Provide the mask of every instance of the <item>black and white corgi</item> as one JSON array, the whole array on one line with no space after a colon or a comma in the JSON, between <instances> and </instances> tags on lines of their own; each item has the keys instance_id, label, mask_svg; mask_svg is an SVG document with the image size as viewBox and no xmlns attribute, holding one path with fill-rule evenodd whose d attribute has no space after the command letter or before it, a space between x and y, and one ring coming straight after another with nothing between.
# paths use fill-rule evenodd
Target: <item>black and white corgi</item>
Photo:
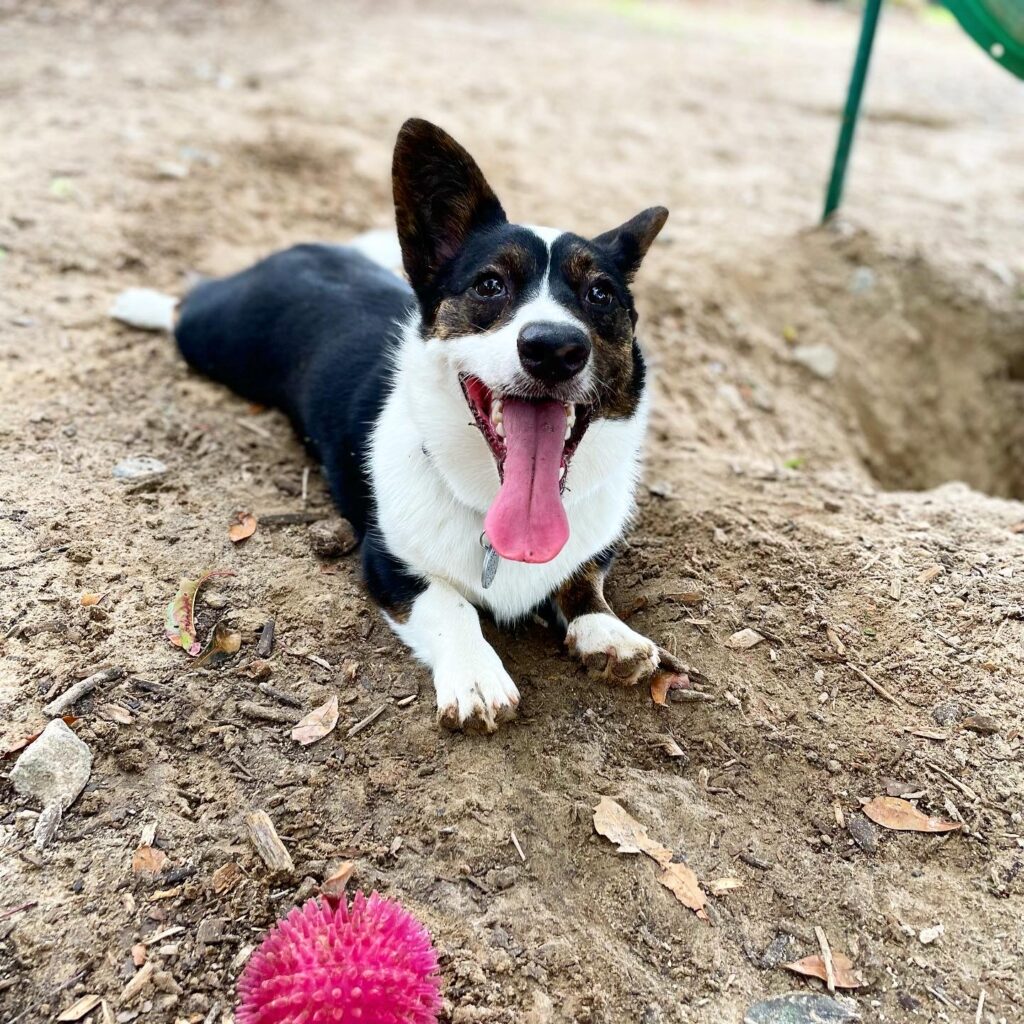
<instances>
[{"instance_id":1,"label":"black and white corgi","mask_svg":"<svg viewBox=\"0 0 1024 1024\"><path fill-rule=\"evenodd\" d=\"M629 686L652 676L665 652L617 619L603 596L603 581L633 511L650 398L629 283L668 216L664 207L647 209L619 227L591 239L558 230L512 225L474 160L453 138L427 121L412 119L399 132L394 153L393 190L405 281L352 246L302 245L271 256L241 274L199 285L184 301L175 337L188 363L251 401L282 408L324 468L334 500L361 537L364 581L397 633L432 670L441 725L491 732L516 713L519 691L481 631L478 608L506 624L538 612L563 628L570 652L603 678Z\"/></svg>"}]
</instances>

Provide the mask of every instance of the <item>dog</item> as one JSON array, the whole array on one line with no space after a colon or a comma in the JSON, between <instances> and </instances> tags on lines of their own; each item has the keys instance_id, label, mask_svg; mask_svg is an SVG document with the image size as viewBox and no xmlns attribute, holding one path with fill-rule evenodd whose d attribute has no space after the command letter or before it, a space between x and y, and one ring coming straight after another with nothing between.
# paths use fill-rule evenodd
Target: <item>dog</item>
<instances>
[{"instance_id":1,"label":"dog","mask_svg":"<svg viewBox=\"0 0 1024 1024\"><path fill-rule=\"evenodd\" d=\"M629 686L650 678L667 654L616 617L602 593L605 578L634 510L650 400L648 374L636 334L637 314L629 285L669 213L657 206L592 239L549 228L513 225L472 156L448 134L425 120L409 119L396 136L392 175L398 239L406 280L351 246L297 245L228 278L203 282L184 298L175 332L180 351L191 366L250 401L283 409L323 468L333 499L360 537L364 582L397 634L432 671L441 726L489 733L516 714L520 693L481 631L480 610L507 625L537 612L563 631L567 647L593 674Z\"/></svg>"}]
</instances>

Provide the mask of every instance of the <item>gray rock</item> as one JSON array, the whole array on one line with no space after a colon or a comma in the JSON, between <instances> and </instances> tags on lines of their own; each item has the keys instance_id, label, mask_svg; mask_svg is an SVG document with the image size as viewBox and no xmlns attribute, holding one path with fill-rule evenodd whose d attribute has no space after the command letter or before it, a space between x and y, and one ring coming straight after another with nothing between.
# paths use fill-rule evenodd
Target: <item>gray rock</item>
<instances>
[{"instance_id":1,"label":"gray rock","mask_svg":"<svg viewBox=\"0 0 1024 1024\"><path fill-rule=\"evenodd\" d=\"M862 851L872 854L878 850L878 830L868 819L861 815L854 815L848 820L847 829L856 844Z\"/></svg>"},{"instance_id":2,"label":"gray rock","mask_svg":"<svg viewBox=\"0 0 1024 1024\"><path fill-rule=\"evenodd\" d=\"M963 710L960 704L954 701L948 701L938 705L933 709L932 714L933 720L941 726L945 727L953 724L960 720L963 716Z\"/></svg>"},{"instance_id":3,"label":"gray rock","mask_svg":"<svg viewBox=\"0 0 1024 1024\"><path fill-rule=\"evenodd\" d=\"M779 932L756 960L757 966L763 970L775 970L784 963L795 960L796 941L792 936L783 932Z\"/></svg>"},{"instance_id":4,"label":"gray rock","mask_svg":"<svg viewBox=\"0 0 1024 1024\"><path fill-rule=\"evenodd\" d=\"M81 793L90 776L93 757L90 748L60 719L54 719L41 734L20 756L10 774L12 783L19 794L36 799L44 808L58 802L65 811Z\"/></svg>"},{"instance_id":5,"label":"gray rock","mask_svg":"<svg viewBox=\"0 0 1024 1024\"><path fill-rule=\"evenodd\" d=\"M846 1024L861 1020L854 1001L844 998L832 998L824 995L803 993L789 993L757 1003L748 1009L744 1017L744 1024Z\"/></svg>"},{"instance_id":6,"label":"gray rock","mask_svg":"<svg viewBox=\"0 0 1024 1024\"><path fill-rule=\"evenodd\" d=\"M162 475L168 472L167 465L155 458L146 456L138 456L124 459L115 466L113 470L114 477L121 480L129 481Z\"/></svg>"},{"instance_id":7,"label":"gray rock","mask_svg":"<svg viewBox=\"0 0 1024 1024\"><path fill-rule=\"evenodd\" d=\"M827 380L833 378L838 368L838 353L830 346L823 343L797 346L792 353L793 360L806 368L820 378Z\"/></svg>"}]
</instances>

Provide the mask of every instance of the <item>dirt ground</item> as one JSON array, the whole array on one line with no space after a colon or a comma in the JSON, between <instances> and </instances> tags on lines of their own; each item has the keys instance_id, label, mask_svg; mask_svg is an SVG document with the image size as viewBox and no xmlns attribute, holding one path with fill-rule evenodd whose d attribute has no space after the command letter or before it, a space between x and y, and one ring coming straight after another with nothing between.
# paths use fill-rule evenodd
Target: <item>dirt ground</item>
<instances>
[{"instance_id":1,"label":"dirt ground","mask_svg":"<svg viewBox=\"0 0 1024 1024\"><path fill-rule=\"evenodd\" d=\"M75 704L76 732L94 751L91 782L42 853L31 843L38 807L16 795L0 762L0 1021L49 1021L85 994L104 998L87 1021L230 1022L234 980L263 930L347 859L357 864L352 886L396 896L428 923L441 955L447 1016L455 1022L738 1022L754 1002L783 991L822 989L779 965L818 951L815 926L855 962L867 984L852 994L864 1021L1024 1021L1024 787L1021 661L1024 640L1024 348L1024 89L950 25L897 7L886 12L842 223L814 228L858 22L855 9L809 2L541 4L313 2L0 4L0 746L7 750L44 725L47 699L106 664L127 674ZM715 701L654 706L647 693L591 683L536 623L494 640L523 693L522 718L491 739L447 734L434 727L429 678L391 635L361 591L353 559L318 560L306 525L261 526L242 546L226 537L236 512L331 514L323 483L306 458L281 415L254 410L186 370L168 338L115 325L106 312L121 289L144 284L180 295L192 274L226 272L293 240L338 239L389 222L389 150L399 122L412 113L439 121L474 152L515 218L596 233L657 202L673 213L638 282L642 335L658 380L639 521L613 577L610 596L631 623L703 671ZM593 807L610 795L691 866L711 894L705 924L658 884L655 866L594 834ZM181 579L219 565L237 574L211 583L199 608L203 636L222 618L242 632L243 649L221 668L199 669L163 638L163 611ZM860 802L889 792L965 827L941 836L887 831L868 824ZM295 874L270 875L247 838L244 815L266 809L294 859ZM301 748L269 713L296 720L336 693L342 720L330 737ZM114 465L141 454L163 460L169 473L139 486L114 479ZM278 626L269 679L254 678L258 629L272 615ZM132 871L133 851L153 834L168 861L157 878ZM152 980L124 996L143 945ZM726 645L745 626L766 638L750 650ZM685 755L671 760L651 738L673 736ZM837 363L832 377L808 370L806 359ZM743 886L714 894L722 877Z\"/></svg>"}]
</instances>

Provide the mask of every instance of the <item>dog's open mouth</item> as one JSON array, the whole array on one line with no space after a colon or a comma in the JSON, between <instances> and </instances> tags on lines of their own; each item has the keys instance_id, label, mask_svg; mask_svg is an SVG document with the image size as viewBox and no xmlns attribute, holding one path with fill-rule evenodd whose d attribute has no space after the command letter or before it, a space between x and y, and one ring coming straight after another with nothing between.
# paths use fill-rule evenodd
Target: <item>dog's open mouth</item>
<instances>
[{"instance_id":1,"label":"dog's open mouth","mask_svg":"<svg viewBox=\"0 0 1024 1024\"><path fill-rule=\"evenodd\" d=\"M538 563L550 561L563 549L570 531L561 498L571 460L589 424L592 413L587 405L495 394L480 379L465 374L459 378L473 416L494 457L501 482L500 492L485 517L485 531L491 544L504 559Z\"/></svg>"}]
</instances>

